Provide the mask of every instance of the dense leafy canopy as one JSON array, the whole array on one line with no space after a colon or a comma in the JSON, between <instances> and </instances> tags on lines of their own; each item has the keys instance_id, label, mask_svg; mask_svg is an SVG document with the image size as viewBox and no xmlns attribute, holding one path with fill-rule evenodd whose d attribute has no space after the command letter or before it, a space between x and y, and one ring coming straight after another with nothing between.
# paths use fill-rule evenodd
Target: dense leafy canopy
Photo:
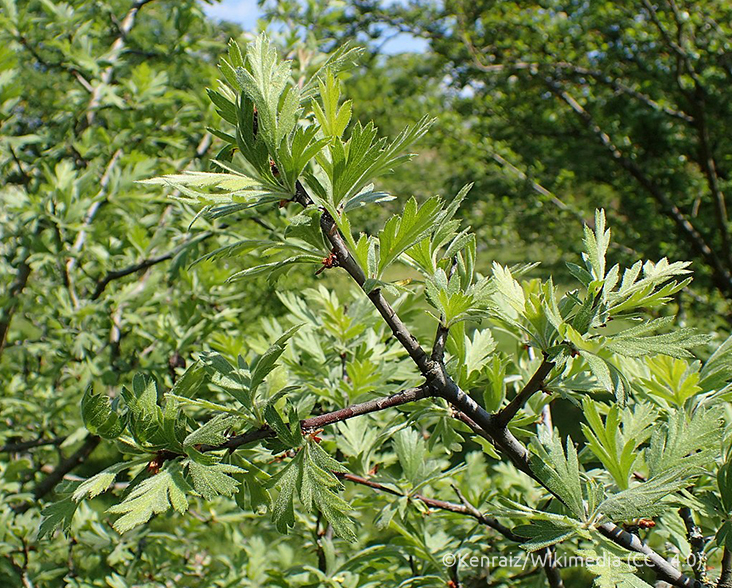
<instances>
[{"instance_id":1,"label":"dense leafy canopy","mask_svg":"<svg viewBox=\"0 0 732 588\"><path fill-rule=\"evenodd\" d=\"M475 155L454 170L440 140L449 129L461 129L455 144L488 130L499 143L507 129L488 116L435 115L435 105L502 104L542 98L533 77L511 72L516 94L494 95L472 50L478 39L455 38L461 29L502 39L495 51L514 65L531 53L541 31L565 51L574 38L597 43L583 26L561 28L568 14L506 4L496 16L496 3L446 6L410 5L410 26L428 32L440 57L433 74L462 54L467 68L451 70L472 96L443 96L434 87L400 101L386 88L390 108L375 115L386 135L363 114L378 110L378 98L359 100L383 71L401 77L435 59L434 55L379 60L346 43L332 43L328 55L311 50L329 35L347 39L354 14L366 13L377 22L394 15L360 3L308 16L320 37L298 42L296 26L281 45L300 43L289 60L266 34L240 42L205 21L195 3L144 2L70 5L5 1L0 17L3 127L0 151L4 289L0 317L0 410L8 429L0 433L2 514L0 581L14 586L77 586L472 586L650 586L657 578L676 586L700 586L731 573L729 408L732 343L675 322L670 304L691 282L691 264L614 248L617 213L598 207L586 224L564 217L567 268L555 278L541 274L533 263L511 265L485 247L486 234L467 225L462 211L486 199L482 180L436 195L422 181L448 168L447 186L480 160ZM632 159L659 183L669 151L657 160ZM593 5L572 18L623 18ZM539 19L521 37L508 16ZM639 215L643 199L632 192L622 202ZM584 48L562 58L581 68L587 55ZM588 92L604 122L606 97ZM583 563L553 565L553 557L582 558ZM498 557L535 557L509 566ZM279 17L303 7L282 2ZM421 144L428 164L411 161ZM707 263L712 282L723 293L715 268ZM431 171L417 182L410 166ZM698 181L698 171L685 169L684 181ZM695 253L680 240L671 252ZM563 153L551 146L546 156L559 162ZM594 202L592 189L576 205ZM355 69L366 58L374 68Z\"/></svg>"}]
</instances>

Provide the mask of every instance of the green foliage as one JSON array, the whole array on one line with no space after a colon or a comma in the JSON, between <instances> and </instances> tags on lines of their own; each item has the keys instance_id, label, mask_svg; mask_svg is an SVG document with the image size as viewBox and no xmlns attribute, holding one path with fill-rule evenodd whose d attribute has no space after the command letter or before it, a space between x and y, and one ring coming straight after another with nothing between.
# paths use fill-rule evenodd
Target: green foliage
<instances>
[{"instance_id":1,"label":"green foliage","mask_svg":"<svg viewBox=\"0 0 732 588\"><path fill-rule=\"evenodd\" d=\"M594 586L601 588L649 588L650 584L637 577L635 566L622 559L622 551L605 541L598 548L586 549L579 553L589 561L588 570L595 575Z\"/></svg>"},{"instance_id":2,"label":"green foliage","mask_svg":"<svg viewBox=\"0 0 732 588\"><path fill-rule=\"evenodd\" d=\"M616 405L609 407L604 423L601 416L598 403L588 397L583 400L582 408L588 424L582 424L582 428L589 450L599 459L620 489L627 489L634 466L639 456L637 449L651 434L650 426L654 415L650 405L639 403L631 409L627 407L623 409Z\"/></svg>"},{"instance_id":3,"label":"green foliage","mask_svg":"<svg viewBox=\"0 0 732 588\"><path fill-rule=\"evenodd\" d=\"M120 532L125 532L148 521L154 515L162 513L173 507L178 513L184 513L190 507L186 495L188 486L181 474L181 465L176 462L171 462L168 466L155 475L144 480L130 492L124 501L109 508L107 512L121 515L114 523L114 528Z\"/></svg>"},{"instance_id":4,"label":"green foliage","mask_svg":"<svg viewBox=\"0 0 732 588\"><path fill-rule=\"evenodd\" d=\"M211 171L180 173L185 165L172 145L169 165L158 165L167 151L136 154L137 173L125 172L127 205L144 219L105 239L101 228L54 221L55 211L84 199L86 176L64 156L15 206L19 211L33 204L40 228L26 261L67 310L45 321L23 351L7 348L0 367L15 395L2 402L3 415L25 436L70 413L64 405L79 402L86 431L71 421L58 443L64 463L81 464L79 475L43 498L42 522L26 482L44 469L26 459L0 463L0 495L15 507L0 542L4 555L0 578L33 575L38 585L66 582L119 586L157 583L288 586L453 585L459 580L530 587L535 580L506 568L482 570L446 565L447 555L487 544L495 553L541 552L594 557L627 555L617 527L655 517L656 527L642 536L652 550L665 554L670 537L686 550L696 548L676 523L678 507L691 506L704 534L729 544L729 417L723 405L729 397L730 345L725 343L702 364L709 338L675 323L668 312L671 299L689 283L688 262L636 261L624 269L616 257L603 209L597 210L593 227L584 226L584 252L561 281L541 275L535 264L507 265L490 257L471 228L463 228L457 213L468 197L469 184L451 197L406 198L401 209L382 216L379 207L390 199L379 178L406 161L433 121L416 115L390 139L359 118L359 100L341 100L341 85L359 52L342 47L328 57L300 53L296 62L281 60L277 42L262 34L242 48L232 39L205 112L219 112L223 128L212 131L222 147ZM169 281L138 277L116 291L114 282L153 265L99 283L72 270L107 270L109 259L147 259L159 247L173 263ZM64 232L90 234L94 262L61 263L85 288L71 291L46 251L66 251ZM595 562L577 571L577 584L644 586L634 568ZM167 87L162 72L146 74L140 63L130 81L158 97ZM97 352L112 328L114 354L123 354L129 364L107 371ZM171 221L152 214L155 186L172 192ZM282 284L306 281L290 270L297 266L312 273L320 287L285 291ZM17 373L10 359L36 362L42 374ZM47 573L28 545L50 552ZM123 218L126 210L113 199L104 206ZM28 309L17 327L33 334ZM179 227L189 227L199 240L192 246ZM43 201L46 184L55 186L53 198ZM31 401L16 393L31 384ZM51 299L27 300L29 310ZM53 453L41 444L32 457ZM70 339L61 333L70 326L79 331ZM127 112L111 97L108 108ZM73 357L58 375L58 361ZM215 247L200 245L215 234Z\"/></svg>"},{"instance_id":5,"label":"green foliage","mask_svg":"<svg viewBox=\"0 0 732 588\"><path fill-rule=\"evenodd\" d=\"M586 517L576 449L568 437L566 441L566 455L562 447L561 441L557 435L545 435L541 441L532 445L533 454L531 467L534 472L547 486L554 493L560 498L574 516L582 520Z\"/></svg>"},{"instance_id":6,"label":"green foliage","mask_svg":"<svg viewBox=\"0 0 732 588\"><path fill-rule=\"evenodd\" d=\"M242 469L236 466L230 464L211 462L207 463L199 457L187 461L187 468L192 480L193 486L198 493L206 500L211 500L219 495L231 496L237 491L238 483L230 474L240 473Z\"/></svg>"},{"instance_id":7,"label":"green foliage","mask_svg":"<svg viewBox=\"0 0 732 588\"><path fill-rule=\"evenodd\" d=\"M347 470L320 448L317 442L309 439L300 452L279 472L270 478L267 484L267 488L278 487L279 493L272 506L272 518L278 530L284 533L295 524L294 501L296 491L306 511L311 511L316 507L332 526L335 533L349 541L356 541L356 536L353 524L346 513L352 510L351 506L337 495L336 491L344 489L333 473Z\"/></svg>"},{"instance_id":8,"label":"green foliage","mask_svg":"<svg viewBox=\"0 0 732 588\"><path fill-rule=\"evenodd\" d=\"M532 248L555 264L573 256L568 250L565 231L579 218L589 219L598 202L613 203L610 221L627 250L615 252L625 258L666 256L694 260L698 278L696 288L706 299L689 304L705 311L726 313L730 289L729 229L725 208L730 189L729 162L725 163L732 112L725 98L727 78L723 55L731 34L729 4L720 0L703 3L642 2L629 6L604 1L591 4L527 2L479 3L418 0L405 5L350 2L335 6L316 1L307 9L267 2L281 22L307 22L307 31L323 31L323 39L349 39L355 34L381 39L395 22L430 48L419 55L387 57L374 81L365 73L358 98L370 106L369 116L401 117L426 103L436 112L443 112L430 148L442 165L433 183L454 188L468 180L477 182L479 196L470 203L471 218L480 218L481 231L506 263L518 244ZM423 85L417 93L409 78L417 72ZM603 261L595 258L594 268L604 274ZM599 239L597 253L608 245Z\"/></svg>"},{"instance_id":9,"label":"green foliage","mask_svg":"<svg viewBox=\"0 0 732 588\"><path fill-rule=\"evenodd\" d=\"M121 434L125 427L125 421L113 409L112 402L106 395L94 394L90 387L85 394L81 403L81 407L82 415L85 427L93 434L97 434L106 439L115 439Z\"/></svg>"}]
</instances>

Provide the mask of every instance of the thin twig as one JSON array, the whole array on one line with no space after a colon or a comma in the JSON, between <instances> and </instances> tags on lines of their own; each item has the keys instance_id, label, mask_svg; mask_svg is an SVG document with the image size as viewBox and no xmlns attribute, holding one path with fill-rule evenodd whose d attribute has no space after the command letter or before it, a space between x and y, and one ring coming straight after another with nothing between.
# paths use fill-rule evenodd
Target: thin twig
<instances>
[{"instance_id":1,"label":"thin twig","mask_svg":"<svg viewBox=\"0 0 732 588\"><path fill-rule=\"evenodd\" d=\"M471 505L459 504L427 497L418 493L409 495L409 498L421 502L431 508L442 510L471 517L480 523L496 531L511 541L519 542L523 542L524 539L515 534L508 528L493 518L483 514ZM349 473L343 473L333 472L336 476L342 479L399 497L404 497L405 495L397 490L379 483L357 475Z\"/></svg>"},{"instance_id":2,"label":"thin twig","mask_svg":"<svg viewBox=\"0 0 732 588\"><path fill-rule=\"evenodd\" d=\"M59 446L66 440L66 436L49 439L40 438L35 440L13 443L0 447L0 453L18 453L26 451L29 449L45 446Z\"/></svg>"},{"instance_id":3,"label":"thin twig","mask_svg":"<svg viewBox=\"0 0 732 588\"><path fill-rule=\"evenodd\" d=\"M513 419L518 412L535 393L539 391L544 387L546 379L555 365L554 362L550 361L545 357L537 370L519 393L497 415L498 423L505 426Z\"/></svg>"},{"instance_id":4,"label":"thin twig","mask_svg":"<svg viewBox=\"0 0 732 588\"><path fill-rule=\"evenodd\" d=\"M148 258L125 268L108 272L107 274L98 280L90 300L97 300L104 291L110 282L140 271L145 270L153 266L173 258L186 248L193 244L202 242L214 235L214 231L207 231L187 241L186 241L172 250L160 255Z\"/></svg>"},{"instance_id":5,"label":"thin twig","mask_svg":"<svg viewBox=\"0 0 732 588\"><path fill-rule=\"evenodd\" d=\"M379 398L362 403L353 405L331 412L306 419L300 422L303 432L313 431L335 423L347 420L351 418L416 401L431 396L430 391L425 386L406 390L387 397ZM222 444L213 446L207 445L200 447L201 451L213 451L225 449L234 450L240 447L263 439L275 437L276 432L267 425L230 438Z\"/></svg>"},{"instance_id":6,"label":"thin twig","mask_svg":"<svg viewBox=\"0 0 732 588\"><path fill-rule=\"evenodd\" d=\"M452 487L459 499L461 503L467 510L467 514L468 514L483 524L495 530L508 539L515 542L524 542L523 538L515 534L512 530L498 522L495 518L487 517L482 513L473 505L469 502L457 486L453 484Z\"/></svg>"},{"instance_id":7,"label":"thin twig","mask_svg":"<svg viewBox=\"0 0 732 588\"><path fill-rule=\"evenodd\" d=\"M67 65L61 62L57 63L53 63L43 58L29 42L27 38L22 34L17 37L18 42L29 51L29 52L38 63L44 67L50 69L55 69L66 72L74 76L77 81L81 84L84 89L90 93L94 90L93 88L79 70L72 66Z\"/></svg>"},{"instance_id":8,"label":"thin twig","mask_svg":"<svg viewBox=\"0 0 732 588\"><path fill-rule=\"evenodd\" d=\"M449 333L449 326L443 322L445 317L441 317L437 329L431 355L431 361L443 364L444 362L444 355ZM448 275L447 276L448 282L453 276L458 264L457 256L453 256Z\"/></svg>"}]
</instances>

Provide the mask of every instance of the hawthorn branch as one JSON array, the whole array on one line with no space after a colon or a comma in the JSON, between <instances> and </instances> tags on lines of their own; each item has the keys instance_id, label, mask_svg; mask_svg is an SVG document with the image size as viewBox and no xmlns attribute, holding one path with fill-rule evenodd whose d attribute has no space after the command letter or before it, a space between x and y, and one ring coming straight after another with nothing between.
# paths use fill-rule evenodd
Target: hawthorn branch
<instances>
[{"instance_id":1,"label":"hawthorn branch","mask_svg":"<svg viewBox=\"0 0 732 588\"><path fill-rule=\"evenodd\" d=\"M704 550L706 542L702 531L694 520L693 513L689 507L683 507L679 509L679 514L684 522L687 533L687 540L694 555L694 563L693 568L696 579L706 582L707 578L706 571L706 557Z\"/></svg>"},{"instance_id":2,"label":"hawthorn branch","mask_svg":"<svg viewBox=\"0 0 732 588\"><path fill-rule=\"evenodd\" d=\"M726 546L723 551L722 559L721 563L722 567L720 576L717 584L717 588L732 588L732 551Z\"/></svg>"},{"instance_id":3,"label":"hawthorn branch","mask_svg":"<svg viewBox=\"0 0 732 588\"><path fill-rule=\"evenodd\" d=\"M214 235L214 231L207 231L194 238L186 241L172 250L157 256L150 257L122 269L111 271L97 281L95 288L91 296L91 300L97 300L104 291L110 282L140 271L145 270L153 266L173 258L186 248L196 243L202 242Z\"/></svg>"},{"instance_id":4,"label":"hawthorn branch","mask_svg":"<svg viewBox=\"0 0 732 588\"><path fill-rule=\"evenodd\" d=\"M433 345L431 356L431 361L443 364L444 362L444 357L445 349L449 333L449 326L443 323L445 317L441 317L440 321L438 325ZM447 278L448 278L448 282L453 276L458 264L457 256L454 255L450 268Z\"/></svg>"},{"instance_id":5,"label":"hawthorn branch","mask_svg":"<svg viewBox=\"0 0 732 588\"><path fill-rule=\"evenodd\" d=\"M364 291L391 330L395 337L399 341L429 382L431 378L428 374L433 375L442 370L432 362L418 342L383 295L382 291L378 288L370 291ZM363 270L351 254L332 216L324 210L321 215L320 224L324 235L331 244L338 261L338 266L343 268L363 290L366 278ZM302 184L298 181L293 199L304 207L310 206L313 202Z\"/></svg>"},{"instance_id":6,"label":"hawthorn branch","mask_svg":"<svg viewBox=\"0 0 732 588\"><path fill-rule=\"evenodd\" d=\"M550 492L554 494L536 475L530 467L529 452L510 431L499 414L490 414L455 384L442 365L431 360L382 294L380 289L365 293L379 312L426 379L426 386L433 390L433 395L447 400L454 408L463 413L489 436L497 447L521 470ZM606 523L597 527L599 531L622 547L646 555L650 565L661 578L681 588L702 588L702 583L685 576L638 538L611 523ZM362 289L365 281L364 272L352 256L331 215L324 210L321 216L321 228L325 236L332 245L340 266L344 268ZM298 181L293 199L305 207L311 205L312 201L302 184ZM553 366L544 366L548 373ZM527 391L523 396L530 396Z\"/></svg>"},{"instance_id":7,"label":"hawthorn branch","mask_svg":"<svg viewBox=\"0 0 732 588\"><path fill-rule=\"evenodd\" d=\"M549 360L545 356L544 360L531 378L522 389L497 415L498 423L505 426L513 419L518 412L536 392L540 391L544 387L545 381L555 364Z\"/></svg>"},{"instance_id":8,"label":"hawthorn branch","mask_svg":"<svg viewBox=\"0 0 732 588\"><path fill-rule=\"evenodd\" d=\"M95 435L89 435L82 445L71 455L60 462L54 470L35 487L33 494L36 500L40 499L50 492L63 478L67 474L87 459L100 443L101 438Z\"/></svg>"},{"instance_id":9,"label":"hawthorn branch","mask_svg":"<svg viewBox=\"0 0 732 588\"><path fill-rule=\"evenodd\" d=\"M71 471L87 459L100 443L101 438L95 435L89 435L81 446L71 455L64 459L42 480L37 484L32 493L36 501L38 501L52 491L59 482ZM16 506L13 510L18 513L26 512L31 506L30 501Z\"/></svg>"},{"instance_id":10,"label":"hawthorn branch","mask_svg":"<svg viewBox=\"0 0 732 588\"><path fill-rule=\"evenodd\" d=\"M636 552L646 556L647 561L661 579L680 588L705 588L704 582L690 578L681 572L669 562L654 551L637 536L628 532L613 523L609 522L596 526L597 530L604 536L627 550Z\"/></svg>"},{"instance_id":11,"label":"hawthorn branch","mask_svg":"<svg viewBox=\"0 0 732 588\"><path fill-rule=\"evenodd\" d=\"M529 452L501 421L499 414L490 414L455 384L442 365L431 360L379 290L367 292L368 297L379 312L426 379L426 386L433 390L433 395L444 399L488 434L494 443L517 467L554 495L543 481L539 479L530 467ZM681 588L702 588L702 583L685 576L639 539L610 522L597 527L604 535L626 549L644 554L660 577ZM340 266L344 268L362 289L366 275L350 253L334 219L324 210L321 216L321 228L326 238L332 245ZM311 205L312 201L302 184L298 181L293 199L304 207Z\"/></svg>"},{"instance_id":12,"label":"hawthorn branch","mask_svg":"<svg viewBox=\"0 0 732 588\"><path fill-rule=\"evenodd\" d=\"M335 411L301 420L301 428L304 432L308 432L355 417L417 401L432 396L429 387L424 386L403 391L387 397L377 398L363 403L351 405ZM199 449L204 452L226 449L232 451L240 447L263 439L276 437L276 433L270 426L264 426L230 438L225 442L219 445L204 445Z\"/></svg>"},{"instance_id":13,"label":"hawthorn branch","mask_svg":"<svg viewBox=\"0 0 732 588\"><path fill-rule=\"evenodd\" d=\"M40 438L35 440L18 442L4 445L5 446L0 447L0 453L19 453L35 448L45 446L60 446L66 439L65 435L57 438L49 439Z\"/></svg>"},{"instance_id":14,"label":"hawthorn branch","mask_svg":"<svg viewBox=\"0 0 732 588\"><path fill-rule=\"evenodd\" d=\"M419 501L431 508L442 510L471 517L481 524L490 528L496 531L508 539L515 542L523 542L524 540L507 527L494 518L485 515L472 505L459 504L427 497L419 493L409 495L409 498ZM332 472L339 478L364 486L399 497L404 497L406 495L392 488L379 483L357 475L349 473Z\"/></svg>"}]
</instances>

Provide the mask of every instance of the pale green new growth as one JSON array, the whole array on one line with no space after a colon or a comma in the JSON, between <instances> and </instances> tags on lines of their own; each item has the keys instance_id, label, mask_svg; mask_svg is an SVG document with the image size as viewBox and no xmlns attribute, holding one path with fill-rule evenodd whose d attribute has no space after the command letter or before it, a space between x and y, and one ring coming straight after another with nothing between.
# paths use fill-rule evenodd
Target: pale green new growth
<instances>
[{"instance_id":1,"label":"pale green new growth","mask_svg":"<svg viewBox=\"0 0 732 588\"><path fill-rule=\"evenodd\" d=\"M139 485L135 486L124 501L109 508L107 512L122 515L114 523L114 528L120 532L124 532L148 521L153 515L163 513L172 507L181 514L188 509L189 505L186 495L189 488L182 475L180 463L172 463L155 475L142 481Z\"/></svg>"}]
</instances>

